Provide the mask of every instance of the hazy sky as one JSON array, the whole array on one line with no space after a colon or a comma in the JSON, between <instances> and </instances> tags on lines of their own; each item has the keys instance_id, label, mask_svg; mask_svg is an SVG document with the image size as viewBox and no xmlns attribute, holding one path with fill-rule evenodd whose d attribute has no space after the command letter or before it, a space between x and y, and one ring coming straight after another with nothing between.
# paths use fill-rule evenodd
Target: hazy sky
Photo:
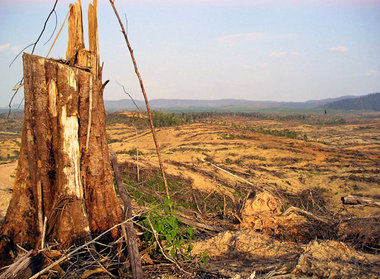
<instances>
[{"instance_id":1,"label":"hazy sky","mask_svg":"<svg viewBox=\"0 0 380 279\"><path fill-rule=\"evenodd\" d=\"M133 0L127 1L115 0L119 13L128 18L128 34L150 99L165 98L202 99L239 98L253 100L300 101L347 95L359 95L380 91L380 0L185 0ZM0 107L6 106L12 94L12 88L22 77L22 58L17 59L10 69L9 64L19 50L36 40L55 1L29 0L0 0ZM128 98L117 83L122 83L135 99L142 99L138 83L119 27L108 0L99 0L100 55L104 65L103 80L110 79L104 94L105 99ZM45 45L54 28L56 18L52 17L42 38L35 51L36 55L46 56L52 40ZM67 24L50 56L64 59L67 40ZM58 30L65 18L70 0L60 0L57 8ZM82 0L86 15L89 1ZM16 102L21 102L22 91Z\"/></svg>"}]
</instances>

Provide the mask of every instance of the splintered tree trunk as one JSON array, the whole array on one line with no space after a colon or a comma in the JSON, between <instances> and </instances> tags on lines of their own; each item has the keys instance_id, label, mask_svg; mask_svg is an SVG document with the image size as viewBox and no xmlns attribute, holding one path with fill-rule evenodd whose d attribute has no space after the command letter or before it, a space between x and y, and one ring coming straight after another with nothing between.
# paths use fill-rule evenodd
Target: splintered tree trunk
<instances>
[{"instance_id":1,"label":"splintered tree trunk","mask_svg":"<svg viewBox=\"0 0 380 279\"><path fill-rule=\"evenodd\" d=\"M89 22L90 50L84 49L81 5L79 1L74 5L70 5L69 40L66 64L61 62L28 54L23 54L24 72L24 84L25 106L21 148L14 188L12 198L1 230L3 254L6 249L4 236L16 244L38 248L42 240L44 222L46 218L46 240L56 239L64 248L76 241L85 241L91 238L91 234L104 231L121 221L121 212L114 188L106 136L105 115L102 91L101 70L99 59L97 38L96 1L89 8ZM117 233L116 229L112 234L115 238Z\"/></svg>"}]
</instances>

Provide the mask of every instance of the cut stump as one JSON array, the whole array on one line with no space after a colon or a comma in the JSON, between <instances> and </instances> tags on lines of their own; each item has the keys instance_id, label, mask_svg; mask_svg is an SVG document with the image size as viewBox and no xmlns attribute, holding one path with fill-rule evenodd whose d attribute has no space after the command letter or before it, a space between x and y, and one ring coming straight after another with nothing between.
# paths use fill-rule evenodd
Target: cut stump
<instances>
[{"instance_id":1,"label":"cut stump","mask_svg":"<svg viewBox=\"0 0 380 279\"><path fill-rule=\"evenodd\" d=\"M0 259L4 259L10 248L10 243L19 244L28 248L39 248L42 241L57 240L62 248L67 247L77 241L82 242L91 239L92 235L105 231L121 221L121 211L114 187L106 135L105 112L103 100L102 70L99 64L97 37L96 0L89 10L91 51L84 49L82 14L80 0L76 4L70 5L69 42L67 53L67 62L58 61L24 53L23 57L24 69L24 88L25 106L21 148L12 198L1 230ZM118 233L115 229L111 234L115 238ZM44 222L47 218L46 231L44 231Z\"/></svg>"}]
</instances>

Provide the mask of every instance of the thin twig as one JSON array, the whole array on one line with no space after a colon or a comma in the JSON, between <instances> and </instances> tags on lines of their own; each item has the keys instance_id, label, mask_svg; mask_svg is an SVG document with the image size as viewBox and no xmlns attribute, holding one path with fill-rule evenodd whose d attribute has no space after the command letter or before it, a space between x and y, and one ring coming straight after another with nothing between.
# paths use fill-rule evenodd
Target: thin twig
<instances>
[{"instance_id":1,"label":"thin twig","mask_svg":"<svg viewBox=\"0 0 380 279\"><path fill-rule=\"evenodd\" d=\"M281 214L284 216L288 215L290 212L295 211L301 213L310 217L316 220L326 224L331 225L331 221L325 218L318 216L315 215L308 211L304 210L301 209L297 207L291 206L283 213Z\"/></svg>"},{"instance_id":2,"label":"thin twig","mask_svg":"<svg viewBox=\"0 0 380 279\"><path fill-rule=\"evenodd\" d=\"M137 63L134 56L133 51L133 50L128 39L126 31L114 4L114 0L109 0L120 25L123 34L134 66L135 72L139 80L140 85L142 93L143 94L147 110L153 138L155 145L161 172L166 193L167 198L170 199L170 196L167 183L164 169L161 157L160 149L157 138L153 122L152 114L150 108L149 102L147 96L143 82L137 66Z\"/></svg>"},{"instance_id":3,"label":"thin twig","mask_svg":"<svg viewBox=\"0 0 380 279\"><path fill-rule=\"evenodd\" d=\"M206 162L210 164L212 166L232 176L252 186L256 186L255 185L247 180L232 173L212 163L203 159L201 159L202 162Z\"/></svg>"},{"instance_id":4,"label":"thin twig","mask_svg":"<svg viewBox=\"0 0 380 279\"><path fill-rule=\"evenodd\" d=\"M32 55L34 52L35 48L37 44L41 38L46 28L48 22L51 16L55 11L56 6L58 2L58 0L55 0L54 6L53 7L46 20L45 21L43 28L39 36L34 44L32 51Z\"/></svg>"},{"instance_id":5,"label":"thin twig","mask_svg":"<svg viewBox=\"0 0 380 279\"><path fill-rule=\"evenodd\" d=\"M40 33L36 41L33 43L29 45L19 52L16 56L12 61L9 66L10 67L14 62L22 53L25 49L31 46L33 46L31 54L33 54L37 45L41 38L46 28L48 22L51 16L55 11L56 5L57 7L58 0L55 0L54 6L53 7L45 21L41 32Z\"/></svg>"},{"instance_id":6,"label":"thin twig","mask_svg":"<svg viewBox=\"0 0 380 279\"><path fill-rule=\"evenodd\" d=\"M179 218L179 222L180 222L187 225L197 227L195 228L200 229L204 231L210 231L219 232L223 231L223 228L219 227L212 226L207 224L201 223L197 221L196 221L192 218L191 217L180 212L177 214L182 218Z\"/></svg>"},{"instance_id":7,"label":"thin twig","mask_svg":"<svg viewBox=\"0 0 380 279\"><path fill-rule=\"evenodd\" d=\"M38 278L38 277L51 269L70 257L70 256L74 254L80 250L88 246L93 243L94 243L99 239L106 234L119 226L120 226L129 222L134 218L132 217L133 218L124 221L115 225L102 233L90 241L80 246L69 253L63 256L58 260L48 266L42 270L31 277L28 279L34 279Z\"/></svg>"},{"instance_id":8,"label":"thin twig","mask_svg":"<svg viewBox=\"0 0 380 279\"><path fill-rule=\"evenodd\" d=\"M32 46L33 46L33 48L31 54L33 54L35 50L37 44L41 38L46 28L48 22L51 16L55 11L56 5L57 7L58 0L55 0L54 6L53 7L49 14L44 23L43 28L35 42L27 46L20 51L15 57L10 64L9 67L13 66L12 65L16 60L23 52L23 51ZM13 100L16 95L17 94L20 87L18 88L17 89L12 96L8 105L9 106L9 110L7 118L9 118L9 117L11 113L11 108ZM23 78L17 83L20 85L24 84L23 83L24 78Z\"/></svg>"},{"instance_id":9,"label":"thin twig","mask_svg":"<svg viewBox=\"0 0 380 279\"><path fill-rule=\"evenodd\" d=\"M91 251L89 247L87 245L87 248L86 246L87 250L91 257L94 261L95 262L100 266L101 270L102 270L112 278L116 278L113 274L108 271L101 263L101 261L97 260L96 260Z\"/></svg>"},{"instance_id":10,"label":"thin twig","mask_svg":"<svg viewBox=\"0 0 380 279\"><path fill-rule=\"evenodd\" d=\"M69 10L60 28L60 29L57 34L46 56L46 59L49 55L57 40L63 28L70 13L70 8Z\"/></svg>"},{"instance_id":11,"label":"thin twig","mask_svg":"<svg viewBox=\"0 0 380 279\"><path fill-rule=\"evenodd\" d=\"M8 112L7 119L9 118L12 110L12 104L13 100L18 92L19 90L22 86L24 79L23 77L16 85L14 88L16 89L10 100L9 104L8 105L9 109Z\"/></svg>"},{"instance_id":12,"label":"thin twig","mask_svg":"<svg viewBox=\"0 0 380 279\"><path fill-rule=\"evenodd\" d=\"M139 107L136 103L134 99L130 94L130 93L127 92L124 86L125 85L123 85L117 81L116 81L119 86L121 86L125 94L129 96L129 97L132 101L135 106L140 113L141 111Z\"/></svg>"},{"instance_id":13,"label":"thin twig","mask_svg":"<svg viewBox=\"0 0 380 279\"><path fill-rule=\"evenodd\" d=\"M47 216L45 216L44 219L43 228L41 240L41 249L43 250L45 247L44 248L45 244L46 229L47 223Z\"/></svg>"},{"instance_id":14,"label":"thin twig","mask_svg":"<svg viewBox=\"0 0 380 279\"><path fill-rule=\"evenodd\" d=\"M24 101L25 98L23 96L23 98L19 104L17 108L18 109L19 109Z\"/></svg>"},{"instance_id":15,"label":"thin twig","mask_svg":"<svg viewBox=\"0 0 380 279\"><path fill-rule=\"evenodd\" d=\"M45 45L50 41L54 34L56 30L58 22L57 15L57 14L55 10L53 10L55 17L55 24L54 29L49 38L44 44Z\"/></svg>"}]
</instances>

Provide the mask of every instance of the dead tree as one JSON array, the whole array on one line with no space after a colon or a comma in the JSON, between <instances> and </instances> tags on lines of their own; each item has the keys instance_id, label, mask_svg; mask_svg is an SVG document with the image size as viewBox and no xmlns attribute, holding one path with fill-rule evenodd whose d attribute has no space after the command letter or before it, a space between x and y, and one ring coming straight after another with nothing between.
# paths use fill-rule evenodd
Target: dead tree
<instances>
[{"instance_id":1,"label":"dead tree","mask_svg":"<svg viewBox=\"0 0 380 279\"><path fill-rule=\"evenodd\" d=\"M23 54L24 72L24 84L25 106L21 148L12 198L1 230L2 238L0 246L3 258L9 243L20 244L25 247L38 248L44 240L57 240L62 247L67 247L73 243L87 241L95 234L105 231L121 221L121 211L113 184L113 179L106 136L105 113L103 98L102 69L99 65L97 18L97 0L89 6L89 50L85 49L83 34L82 11L80 1L70 6L69 37L66 58L64 62L28 54ZM114 230L110 234L115 237L118 231Z\"/></svg>"}]
</instances>

